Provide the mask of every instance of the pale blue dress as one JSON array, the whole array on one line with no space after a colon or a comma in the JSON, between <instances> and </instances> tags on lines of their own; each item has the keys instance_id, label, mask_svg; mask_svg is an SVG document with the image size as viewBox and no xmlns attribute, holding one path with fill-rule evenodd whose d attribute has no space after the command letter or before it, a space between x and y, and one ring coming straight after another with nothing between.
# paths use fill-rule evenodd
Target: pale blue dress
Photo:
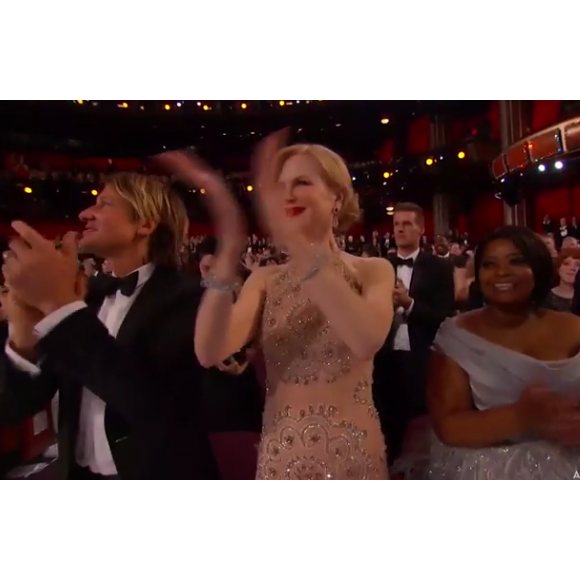
<instances>
[{"instance_id":1,"label":"pale blue dress","mask_svg":"<svg viewBox=\"0 0 580 580\"><path fill-rule=\"evenodd\" d=\"M482 411L516 403L526 387L533 383L545 385L556 392L577 397L580 405L580 354L570 359L550 362L540 361L523 354L492 343L458 326L456 317L446 321L441 327L434 344L435 349L454 360L468 374L475 408ZM579 477L580 467L580 449L565 448L542 440L520 440L482 449L451 448L442 443L430 429L423 433L423 444L413 446L414 450L401 459L399 468L413 479L499 479L507 480L572 479Z\"/></svg>"}]
</instances>

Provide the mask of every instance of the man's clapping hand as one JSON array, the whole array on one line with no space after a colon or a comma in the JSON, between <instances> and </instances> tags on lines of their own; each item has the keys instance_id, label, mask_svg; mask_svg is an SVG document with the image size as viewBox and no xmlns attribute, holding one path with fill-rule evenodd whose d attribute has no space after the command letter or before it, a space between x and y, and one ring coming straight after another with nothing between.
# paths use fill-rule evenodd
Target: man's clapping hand
<instances>
[{"instance_id":1,"label":"man's clapping hand","mask_svg":"<svg viewBox=\"0 0 580 580\"><path fill-rule=\"evenodd\" d=\"M397 281L393 291L393 301L395 308L401 307L405 310L409 309L413 302L409 295L408 291L404 284L401 280L397 279Z\"/></svg>"},{"instance_id":2,"label":"man's clapping hand","mask_svg":"<svg viewBox=\"0 0 580 580\"><path fill-rule=\"evenodd\" d=\"M2 270L7 284L21 302L40 311L46 315L78 299L77 280L79 270L76 240L76 234L72 232L65 235L60 249L56 248L54 242L45 238L35 230L23 222L13 222L12 227L21 236L11 240Z\"/></svg>"},{"instance_id":3,"label":"man's clapping hand","mask_svg":"<svg viewBox=\"0 0 580 580\"><path fill-rule=\"evenodd\" d=\"M44 316L42 312L22 302L10 288L6 286L0 295L0 302L8 323L8 335L9 343L16 352L29 360L33 359L37 340L34 331L34 327Z\"/></svg>"}]
</instances>

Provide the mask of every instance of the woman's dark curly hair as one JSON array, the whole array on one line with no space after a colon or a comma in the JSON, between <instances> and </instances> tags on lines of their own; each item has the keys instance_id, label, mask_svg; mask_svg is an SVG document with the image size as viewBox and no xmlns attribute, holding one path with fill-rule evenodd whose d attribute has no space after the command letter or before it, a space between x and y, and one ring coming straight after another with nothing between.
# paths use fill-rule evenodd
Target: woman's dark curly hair
<instances>
[{"instance_id":1,"label":"woman's dark curly hair","mask_svg":"<svg viewBox=\"0 0 580 580\"><path fill-rule=\"evenodd\" d=\"M532 270L534 281L534 287L530 299L532 305L539 306L544 304L553 286L554 262L546 245L541 237L528 228L519 226L502 226L489 235L478 245L474 257L475 282L480 289L479 275L484 254L488 245L496 240L506 240L511 242L521 253L524 260Z\"/></svg>"}]
</instances>

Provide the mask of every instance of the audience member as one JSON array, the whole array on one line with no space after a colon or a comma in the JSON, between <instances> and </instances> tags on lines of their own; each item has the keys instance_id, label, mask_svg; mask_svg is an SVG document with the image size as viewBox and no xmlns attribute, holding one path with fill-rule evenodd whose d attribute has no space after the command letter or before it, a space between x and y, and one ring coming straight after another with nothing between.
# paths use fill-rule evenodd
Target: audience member
<instances>
[{"instance_id":1,"label":"audience member","mask_svg":"<svg viewBox=\"0 0 580 580\"><path fill-rule=\"evenodd\" d=\"M580 262L580 248L576 248L564 249L561 251L556 264L556 272L558 284L552 288L548 296L546 306L554 310L565 312L570 312L572 308L572 304L574 296L574 283L579 270Z\"/></svg>"}]
</instances>

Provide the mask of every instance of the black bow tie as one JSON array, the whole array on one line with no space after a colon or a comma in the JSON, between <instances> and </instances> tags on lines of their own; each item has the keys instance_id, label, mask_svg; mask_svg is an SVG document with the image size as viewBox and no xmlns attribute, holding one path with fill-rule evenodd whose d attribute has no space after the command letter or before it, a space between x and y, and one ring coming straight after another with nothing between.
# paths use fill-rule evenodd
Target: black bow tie
<instances>
[{"instance_id":1,"label":"black bow tie","mask_svg":"<svg viewBox=\"0 0 580 580\"><path fill-rule=\"evenodd\" d=\"M414 259L412 258L407 258L407 259L396 256L395 263L396 267L402 266L406 266L412 268L413 268L414 264Z\"/></svg>"},{"instance_id":2,"label":"black bow tie","mask_svg":"<svg viewBox=\"0 0 580 580\"><path fill-rule=\"evenodd\" d=\"M123 278L109 277L106 282L105 289L106 295L111 296L120 291L124 296L129 297L133 295L136 289L139 279L139 272L137 271Z\"/></svg>"}]
</instances>

